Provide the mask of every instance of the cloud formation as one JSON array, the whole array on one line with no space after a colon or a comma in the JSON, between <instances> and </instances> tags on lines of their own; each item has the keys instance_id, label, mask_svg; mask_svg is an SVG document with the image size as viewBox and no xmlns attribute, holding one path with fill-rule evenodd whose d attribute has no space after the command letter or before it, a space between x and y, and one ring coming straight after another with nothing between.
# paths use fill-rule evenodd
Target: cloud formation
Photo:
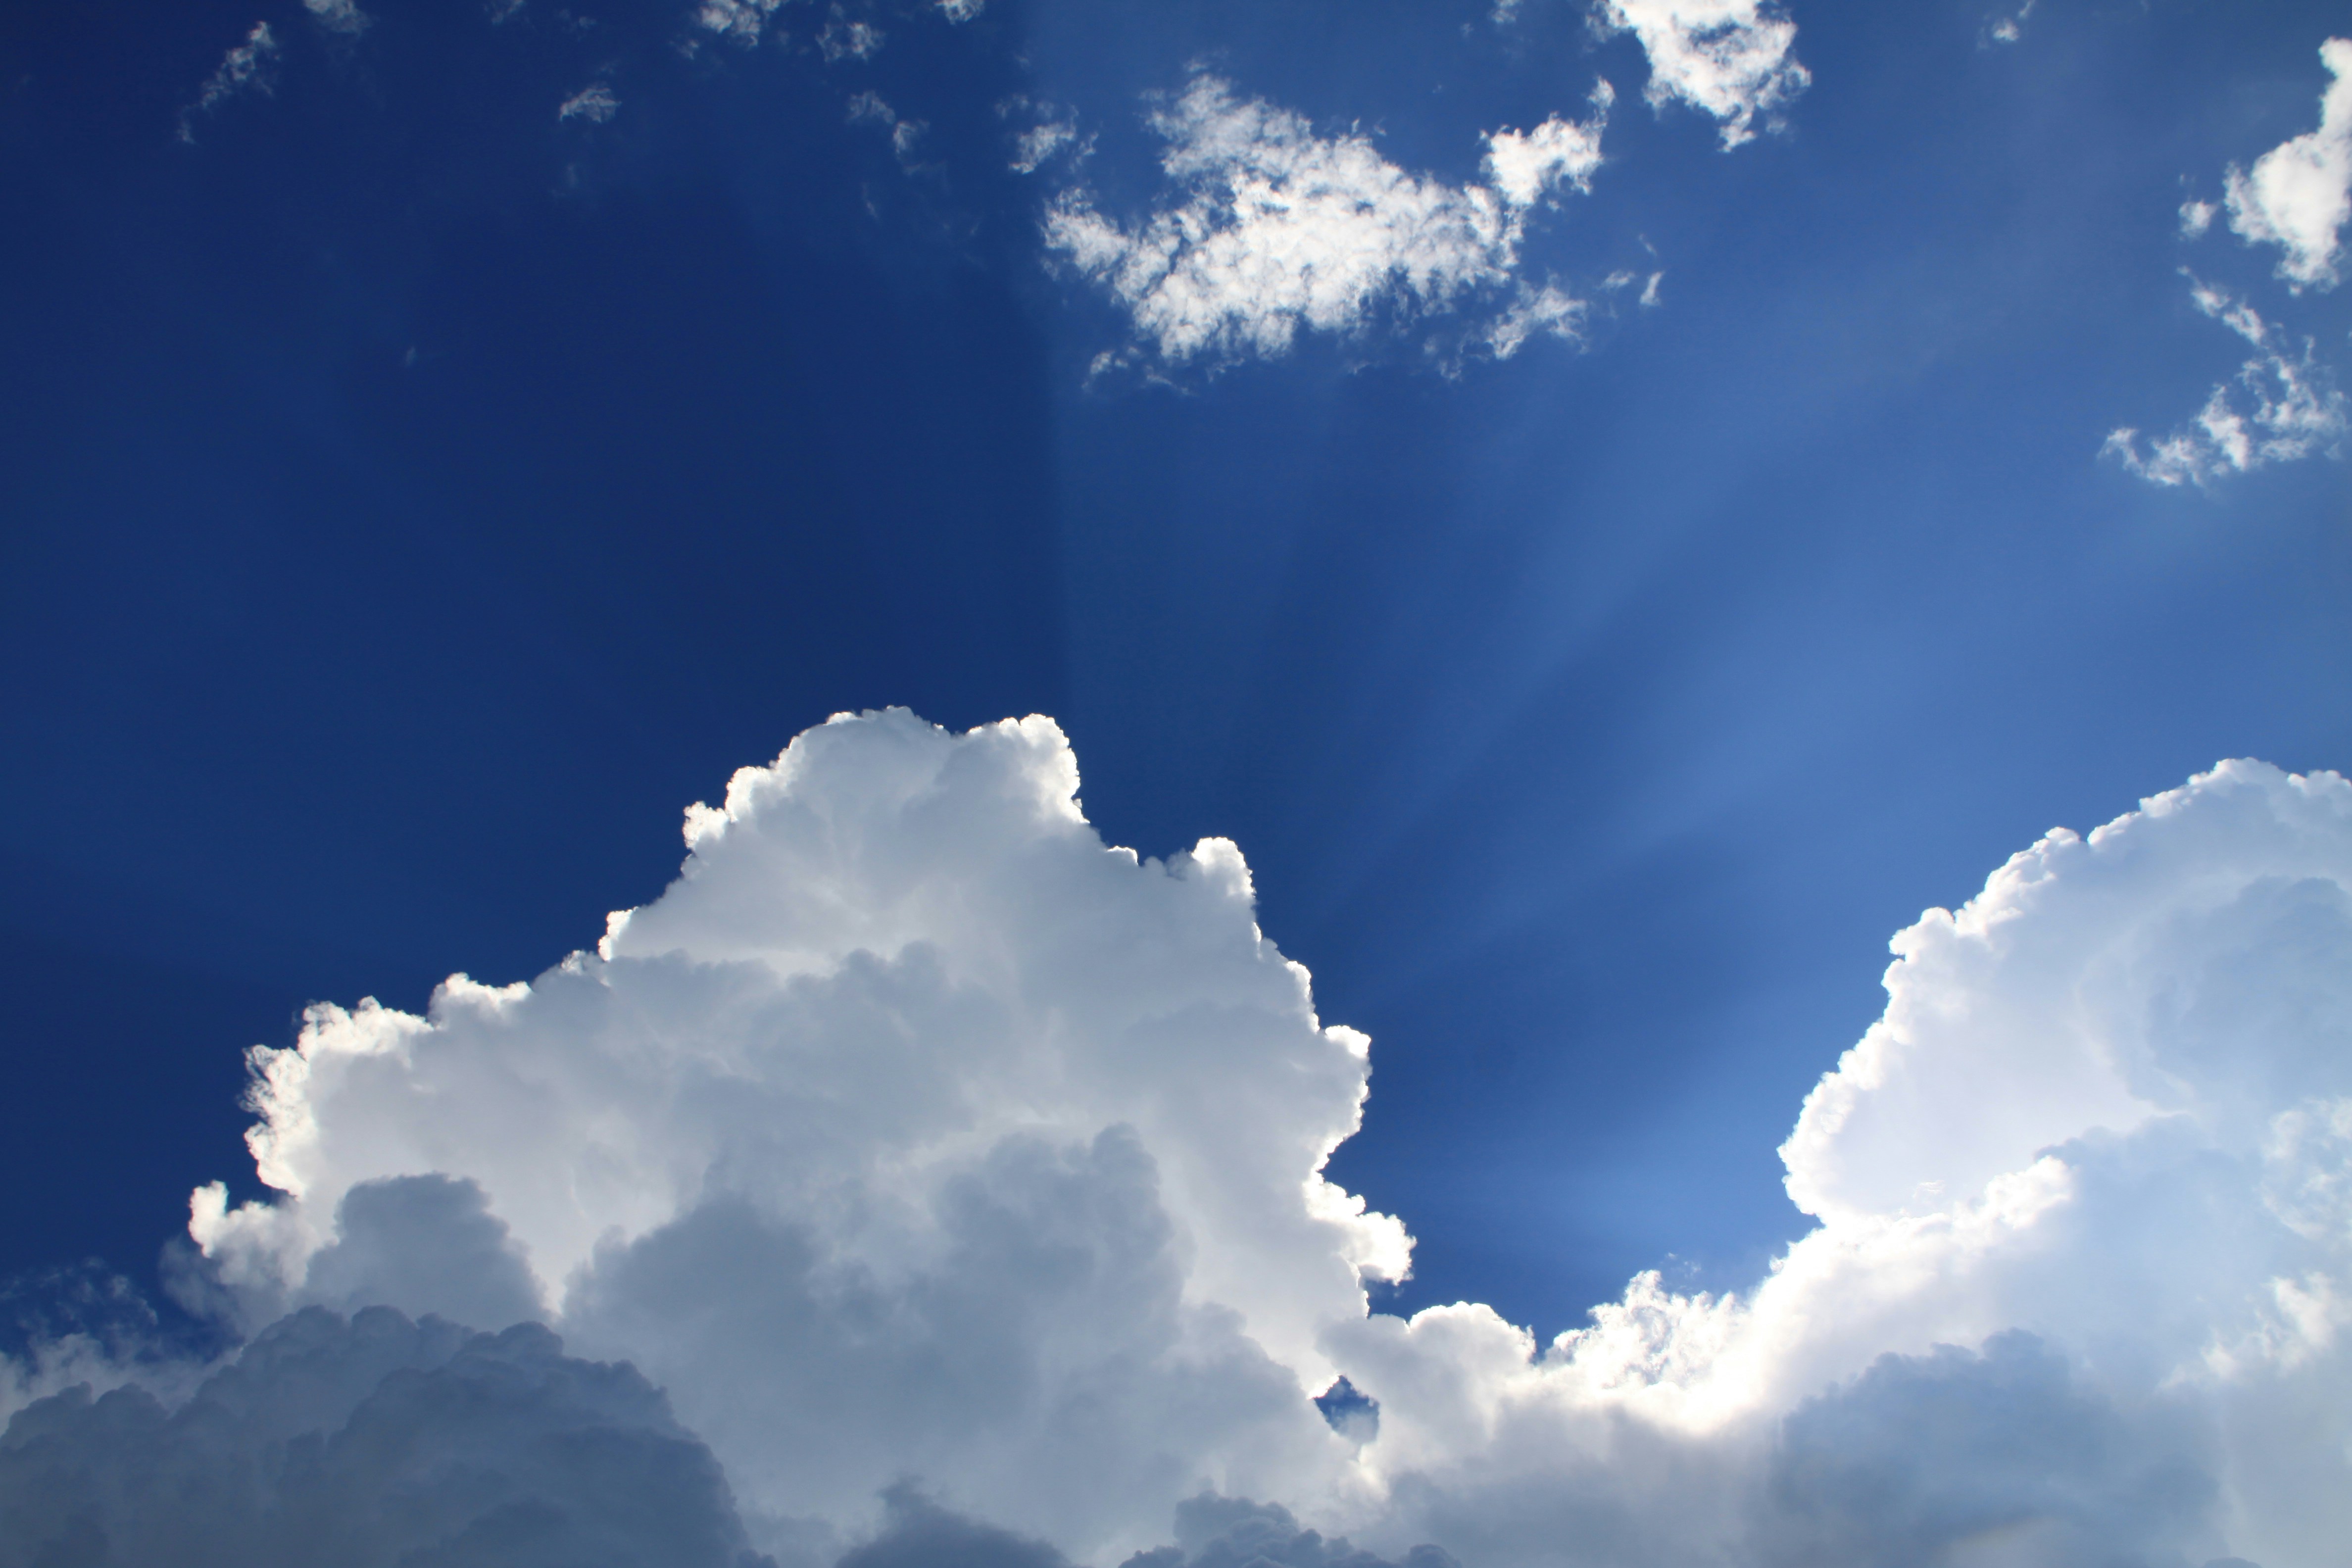
<instances>
[{"instance_id":1,"label":"cloud formation","mask_svg":"<svg viewBox=\"0 0 2352 1568\"><path fill-rule=\"evenodd\" d=\"M2284 251L2277 273L2294 288L2331 288L2340 279L2341 231L2352 213L2352 39L2330 38L2320 47L2320 58L2334 79L2322 99L2320 127L2289 140L2262 155L2248 172L2232 164L2227 173L2226 201L2231 229L2250 244L2273 244Z\"/></svg>"},{"instance_id":2,"label":"cloud formation","mask_svg":"<svg viewBox=\"0 0 2352 1568\"><path fill-rule=\"evenodd\" d=\"M2283 332L2242 299L2191 278L2191 299L2200 312L2223 322L2256 349L2231 381L2215 384L2205 405L2189 424L2142 448L2139 431L2128 426L2113 430L2101 449L2141 478L2168 488L2188 484L2204 486L2227 476L2318 454L2336 455L2352 420L2352 407L2307 339L2298 351L2288 348Z\"/></svg>"},{"instance_id":3,"label":"cloud formation","mask_svg":"<svg viewBox=\"0 0 2352 1568\"><path fill-rule=\"evenodd\" d=\"M581 119L593 123L602 123L610 121L618 111L619 100L607 83L593 83L569 97L558 108L559 121Z\"/></svg>"},{"instance_id":4,"label":"cloud formation","mask_svg":"<svg viewBox=\"0 0 2352 1568\"><path fill-rule=\"evenodd\" d=\"M193 121L197 114L209 114L231 98L248 89L268 94L273 89L271 71L281 48L266 21L256 22L244 42L230 48L202 89L196 102L181 113L177 133L183 142L194 142Z\"/></svg>"},{"instance_id":5,"label":"cloud formation","mask_svg":"<svg viewBox=\"0 0 2352 1568\"><path fill-rule=\"evenodd\" d=\"M450 1258L511 1254L528 1262L533 1302L592 1354L626 1356L666 1386L761 1510L846 1528L908 1472L1088 1555L1154 1543L1174 1503L1210 1476L1241 1489L1344 1464L1347 1450L1305 1398L1334 1375L1314 1341L1320 1324L1362 1313L1361 1272L1393 1277L1409 1254L1402 1229L1320 1180L1322 1160L1355 1127L1366 1076L1362 1037L1316 1021L1303 976L1255 931L1247 871L1231 845L1210 840L1162 864L1102 847L1075 807L1076 769L1056 729L1038 719L952 737L900 713L822 727L688 816L689 862L670 895L613 921L604 942L530 984L494 988L453 977L421 1019L373 1005L315 1008L297 1047L257 1054L255 1155L280 1199L230 1210L218 1188L197 1194L194 1232L255 1321L309 1300L354 1300L358 1280L456 1278ZM368 1194L364 1267L342 1266ZM427 1207L465 1235L432 1239ZM492 1244L473 1191L508 1232ZM472 1188L415 1187L428 1172Z\"/></svg>"},{"instance_id":6,"label":"cloud formation","mask_svg":"<svg viewBox=\"0 0 2352 1568\"><path fill-rule=\"evenodd\" d=\"M1781 111L1811 84L1810 73L1792 55L1797 26L1772 0L1602 0L1594 19L1604 31L1633 33L1649 61L1650 79L1643 97L1656 109L1676 101L1703 111L1719 122L1722 144L1727 151L1753 139L1759 121L1769 130L1780 124Z\"/></svg>"},{"instance_id":7,"label":"cloud formation","mask_svg":"<svg viewBox=\"0 0 2352 1568\"><path fill-rule=\"evenodd\" d=\"M0 1568L116 1563L359 1568L663 1562L682 1568L757 1568L716 1461L671 1418L663 1398L632 1370L568 1359L555 1335L533 1324L480 1335L433 1318L415 1322L379 1306L349 1320L315 1308L273 1325L172 1412L142 1388L120 1388L96 1398L82 1385L19 1412L0 1441Z\"/></svg>"},{"instance_id":8,"label":"cloud formation","mask_svg":"<svg viewBox=\"0 0 2352 1568\"><path fill-rule=\"evenodd\" d=\"M696 11L696 23L706 30L747 47L756 44L783 0L701 0Z\"/></svg>"},{"instance_id":9,"label":"cloud formation","mask_svg":"<svg viewBox=\"0 0 2352 1568\"><path fill-rule=\"evenodd\" d=\"M865 21L849 19L836 5L833 9L817 39L820 50L828 64L845 58L864 60L879 52L887 36L881 28Z\"/></svg>"},{"instance_id":10,"label":"cloud formation","mask_svg":"<svg viewBox=\"0 0 2352 1568\"><path fill-rule=\"evenodd\" d=\"M1368 1042L1316 1016L1307 977L1258 932L1247 867L1222 839L1158 862L1103 844L1077 809L1075 760L1040 718L952 735L898 712L835 720L687 815L687 866L657 901L611 918L604 940L525 984L448 981L426 1015L318 1006L292 1049L257 1048L252 1149L272 1199L231 1208L218 1186L195 1194L191 1227L210 1280L267 1346L311 1335L313 1375L345 1392L311 1421L331 1460L393 1374L358 1331L396 1321L411 1373L458 1368L460 1341L526 1413L406 1440L414 1456L451 1451L571 1520L567 1473L532 1458L583 1399L677 1485L645 1509L804 1568L1048 1568L1129 1560L1129 1568L1502 1568L1633 1563L1780 1564L2314 1563L2352 1534L2352 784L2231 762L2085 836L2053 829L1957 910L1932 910L1895 939L1885 1014L1808 1097L1783 1152L1790 1196L1819 1223L1747 1293L1687 1295L1650 1273L1549 1345L1472 1302L1398 1318L1368 1313L1363 1280L1403 1272L1411 1239L1319 1174L1367 1093ZM128 1474L205 1424L123 1394L19 1415L8 1452L68 1426L90 1475ZM361 1500L443 1471L377 1468L335 1484ZM522 1327L487 1342L373 1306Z\"/></svg>"},{"instance_id":11,"label":"cloud formation","mask_svg":"<svg viewBox=\"0 0 2352 1568\"><path fill-rule=\"evenodd\" d=\"M1159 357L1169 363L1285 353L1302 329L1340 334L1360 331L1383 310L1405 320L1475 300L1497 302L1503 314L1488 335L1496 353L1506 355L1538 331L1572 337L1582 308L1555 286L1519 278L1518 249L1529 213L1557 192L1589 190L1612 93L1604 81L1596 88L1591 119L1576 122L1554 116L1528 132L1503 129L1486 135L1486 182L1454 185L1391 164L1361 132L1320 136L1303 116L1235 93L1223 79L1203 73L1148 121L1167 144L1160 163L1172 195L1134 225L1104 216L1083 186L1066 191L1048 210L1046 245L1116 299Z\"/></svg>"}]
</instances>

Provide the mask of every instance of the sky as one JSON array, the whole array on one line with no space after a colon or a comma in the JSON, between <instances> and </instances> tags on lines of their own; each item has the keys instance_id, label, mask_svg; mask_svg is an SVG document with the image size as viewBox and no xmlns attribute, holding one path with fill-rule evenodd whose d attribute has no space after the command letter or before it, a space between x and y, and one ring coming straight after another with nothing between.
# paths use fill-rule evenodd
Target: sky
<instances>
[{"instance_id":1,"label":"sky","mask_svg":"<svg viewBox=\"0 0 2352 1568\"><path fill-rule=\"evenodd\" d=\"M694 1560L807 1568L1101 1564L1514 1568L1519 1563L2322 1563L2352 1497L2352 17L2330 5L2075 0L1877 6L1816 0L109 0L0 20L0 865L8 1224L0 1229L0 1561L121 1562L200 1537L226 1562L304 1562L322 1532L394 1563ZM218 1503L174 1513L157 1453ZM85 1508L56 1477L122 1476Z\"/></svg>"}]
</instances>

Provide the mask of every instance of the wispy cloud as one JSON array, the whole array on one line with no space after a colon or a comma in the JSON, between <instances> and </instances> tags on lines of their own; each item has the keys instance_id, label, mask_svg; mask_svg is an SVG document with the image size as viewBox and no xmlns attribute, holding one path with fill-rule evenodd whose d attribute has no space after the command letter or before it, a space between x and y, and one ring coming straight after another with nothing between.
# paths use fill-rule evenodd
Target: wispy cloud
<instances>
[{"instance_id":1,"label":"wispy cloud","mask_svg":"<svg viewBox=\"0 0 2352 1568\"><path fill-rule=\"evenodd\" d=\"M194 142L193 120L198 114L210 114L229 99L247 90L267 94L273 90L273 67L281 48L266 21L257 21L244 41L227 51L218 68L205 83L195 103L182 110L177 127L181 141Z\"/></svg>"},{"instance_id":2,"label":"wispy cloud","mask_svg":"<svg viewBox=\"0 0 2352 1568\"><path fill-rule=\"evenodd\" d=\"M348 37L355 37L371 26L373 18L360 8L355 0L303 0L304 6L320 26L331 33Z\"/></svg>"},{"instance_id":3,"label":"wispy cloud","mask_svg":"<svg viewBox=\"0 0 2352 1568\"><path fill-rule=\"evenodd\" d=\"M1235 94L1223 79L1203 73L1178 99L1150 114L1150 124L1168 145L1160 162L1173 195L1132 225L1102 215L1085 188L1067 190L1048 211L1046 244L1105 289L1129 311L1140 337L1166 363L1284 353L1301 329L1343 334L1360 330L1385 305L1408 315L1444 309L1475 296L1508 296L1486 337L1497 353L1510 353L1536 332L1573 337L1582 309L1552 285L1535 288L1516 277L1526 217L1541 200L1559 190L1585 190L1601 162L1601 140L1611 94L1601 83L1590 120L1549 119L1531 131L1489 133L1484 182L1458 185L1412 174L1386 160L1362 132L1319 135L1302 115Z\"/></svg>"},{"instance_id":4,"label":"wispy cloud","mask_svg":"<svg viewBox=\"0 0 2352 1568\"><path fill-rule=\"evenodd\" d=\"M783 0L701 0L696 14L696 23L704 29L747 47L757 43Z\"/></svg>"},{"instance_id":5,"label":"wispy cloud","mask_svg":"<svg viewBox=\"0 0 2352 1568\"><path fill-rule=\"evenodd\" d=\"M847 104L847 118L852 124L876 124L887 131L892 148L902 165L912 165L916 145L929 127L925 121L902 116L876 92L869 89L855 94Z\"/></svg>"},{"instance_id":6,"label":"wispy cloud","mask_svg":"<svg viewBox=\"0 0 2352 1568\"><path fill-rule=\"evenodd\" d=\"M1644 99L1657 109L1676 101L1699 110L1718 121L1726 150L1753 140L1759 121L1769 130L1781 123L1781 110L1811 84L1810 72L1791 55L1797 26L1772 0L1604 0L1594 19L1604 31L1633 33L1647 57L1651 74Z\"/></svg>"},{"instance_id":7,"label":"wispy cloud","mask_svg":"<svg viewBox=\"0 0 2352 1568\"><path fill-rule=\"evenodd\" d=\"M2341 230L2352 213L2352 39L2332 38L2322 45L2319 55L2335 79L2322 97L2320 127L2271 149L2246 172L2232 164L2227 174L2226 199L2231 229L2251 244L2275 244L2284 252L2277 272L2294 288L2332 288L2339 279Z\"/></svg>"},{"instance_id":8,"label":"wispy cloud","mask_svg":"<svg viewBox=\"0 0 2352 1568\"><path fill-rule=\"evenodd\" d=\"M2207 483L2274 463L2339 452L2352 413L2328 368L2317 362L2309 339L2295 351L2283 342L2284 334L2247 302L2192 277L2191 300L2202 313L2224 323L2256 349L2233 379L2215 384L2205 405L2188 424L2143 448L2138 430L2127 426L2112 431L2101 449L2133 473L2164 487Z\"/></svg>"},{"instance_id":9,"label":"wispy cloud","mask_svg":"<svg viewBox=\"0 0 2352 1568\"><path fill-rule=\"evenodd\" d=\"M564 100L557 110L558 121L584 120L593 123L602 123L610 121L619 110L620 100L606 83L597 82L585 87Z\"/></svg>"},{"instance_id":10,"label":"wispy cloud","mask_svg":"<svg viewBox=\"0 0 2352 1568\"><path fill-rule=\"evenodd\" d=\"M866 21L849 19L836 5L816 39L820 51L829 63L845 58L866 60L880 51L887 36L881 28Z\"/></svg>"}]
</instances>

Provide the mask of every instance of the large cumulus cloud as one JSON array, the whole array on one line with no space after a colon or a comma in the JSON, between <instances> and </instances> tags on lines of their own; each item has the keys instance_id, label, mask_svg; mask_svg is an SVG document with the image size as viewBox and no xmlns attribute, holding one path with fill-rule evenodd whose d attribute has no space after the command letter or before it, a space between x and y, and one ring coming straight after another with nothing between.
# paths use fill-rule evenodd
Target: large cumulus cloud
<instances>
[{"instance_id":1,"label":"large cumulus cloud","mask_svg":"<svg viewBox=\"0 0 2352 1568\"><path fill-rule=\"evenodd\" d=\"M1820 1224L1738 1297L1683 1296L1649 1275L1550 1345L1469 1302L1400 1319L1367 1313L1362 1280L1404 1270L1410 1238L1320 1176L1367 1092L1368 1042L1317 1018L1306 979L1255 929L1247 868L1222 840L1158 862L1103 845L1077 810L1076 765L1057 729L1036 719L953 735L897 712L834 721L688 814L687 868L668 891L528 985L450 981L425 1016L321 1006L291 1048L257 1050L255 1156L274 1199L231 1209L217 1187L197 1193L192 1226L209 1279L250 1329L307 1304L535 1321L515 1331L642 1373L724 1468L751 1545L784 1562L914 1568L937 1563L1220 1564L1724 1563L2318 1563L2352 1532L2352 785L2230 763L2085 837L2053 830L1956 911L1932 910L1895 939L1886 1014L1808 1098L1784 1151L1790 1194ZM1335 1427L1311 1400L1341 1374L1363 1397Z\"/></svg>"}]
</instances>

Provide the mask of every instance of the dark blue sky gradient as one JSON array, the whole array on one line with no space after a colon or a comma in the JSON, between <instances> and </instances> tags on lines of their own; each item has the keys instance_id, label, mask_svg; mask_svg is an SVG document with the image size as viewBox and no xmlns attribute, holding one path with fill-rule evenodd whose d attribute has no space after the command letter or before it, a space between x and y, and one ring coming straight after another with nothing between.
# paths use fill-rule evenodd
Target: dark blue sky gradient
<instances>
[{"instance_id":1,"label":"dark blue sky gradient","mask_svg":"<svg viewBox=\"0 0 2352 1568\"><path fill-rule=\"evenodd\" d=\"M0 954L1 1175L16 1194L0 1273L95 1254L142 1273L198 1181L252 1182L238 1140L242 1047L284 1042L310 998L419 1005L442 973L527 977L657 892L678 860L677 812L831 710L899 702L952 726L1043 710L1071 731L1105 836L1156 854L1223 833L1250 856L1268 933L1314 971L1323 1014L1375 1036L1371 1120L1337 1172L1421 1237L1421 1275L1399 1301L1481 1298L1550 1333L1671 1254L1708 1286L1741 1286L1797 1225L1772 1154L1807 1087L1876 1015L1886 936L2059 823L2086 829L2228 753L2340 769L2352 758L2352 499L2340 461L2275 467L2204 494L2158 491L2096 456L2110 427L2177 425L2241 359L2239 342L2189 309L2181 265L2247 292L2341 365L2352 311L2266 282L2272 254L2175 236L2178 204L2315 121L2332 6L2044 3L2018 46L1980 49L1983 6L1801 3L1799 52L1816 77L1788 133L1724 155L1697 115L1644 108L1639 51L1538 0L1507 37L1475 5L992 4L965 28L907 14L877 60L828 68L806 51L676 51L685 7L614 5L581 34L541 1L498 28L471 3L394 5L355 44L323 39L292 4L67 6L0 23ZM1530 242L1567 276L1663 267L1661 309L1621 308L1581 354L1550 342L1444 377L1393 332L1158 384L1087 371L1125 328L1108 304L1040 259L1037 184L1004 170L1009 93L1067 106L1101 136L1087 176L1114 207L1154 188L1137 95L1180 87L1195 62L1328 127L1360 121L1405 167L1470 178L1483 130L1577 109L1597 72L1620 89L1595 187ZM176 115L258 15L285 40L275 94L229 102L175 140ZM927 125L908 168L844 104L868 86ZM622 104L610 124L557 123L553 106L602 72Z\"/></svg>"}]
</instances>

